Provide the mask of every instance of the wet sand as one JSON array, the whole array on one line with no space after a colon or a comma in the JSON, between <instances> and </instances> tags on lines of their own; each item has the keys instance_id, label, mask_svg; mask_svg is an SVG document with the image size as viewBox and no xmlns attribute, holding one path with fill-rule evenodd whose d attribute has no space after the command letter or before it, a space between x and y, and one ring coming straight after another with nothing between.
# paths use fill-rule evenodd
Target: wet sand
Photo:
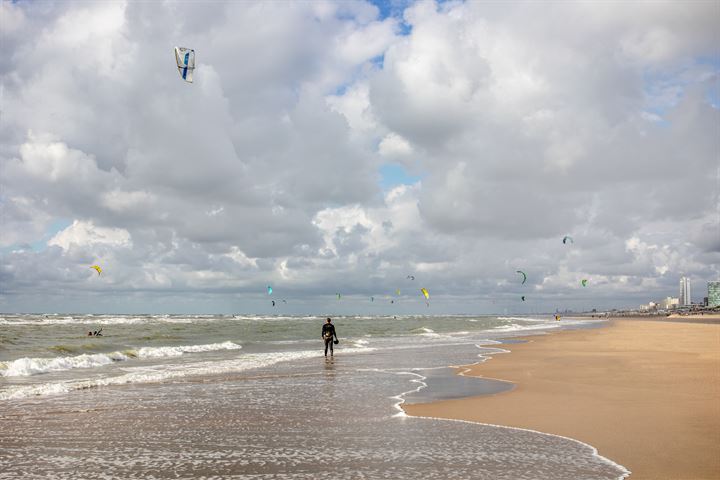
<instances>
[{"instance_id":1,"label":"wet sand","mask_svg":"<svg viewBox=\"0 0 720 480\"><path fill-rule=\"evenodd\" d=\"M529 343L504 346L513 353L496 355L485 363L472 366L465 374L507 380L517 384L512 391L492 395L403 406L409 415L458 419L524 428L571 437L595 446L600 454L632 470L631 479L720 479L720 325L713 323L694 323L625 319L612 321L606 328L558 332L545 336L528 338Z\"/></svg>"}]
</instances>

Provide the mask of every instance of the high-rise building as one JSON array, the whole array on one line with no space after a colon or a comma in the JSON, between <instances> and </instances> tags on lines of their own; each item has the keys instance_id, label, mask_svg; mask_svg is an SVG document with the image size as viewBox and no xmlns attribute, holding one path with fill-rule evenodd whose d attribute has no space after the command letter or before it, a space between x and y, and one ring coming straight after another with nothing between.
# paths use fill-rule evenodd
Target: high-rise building
<instances>
[{"instance_id":1,"label":"high-rise building","mask_svg":"<svg viewBox=\"0 0 720 480\"><path fill-rule=\"evenodd\" d=\"M680 279L680 283L679 306L689 306L691 303L690 280L688 277L683 277Z\"/></svg>"},{"instance_id":2,"label":"high-rise building","mask_svg":"<svg viewBox=\"0 0 720 480\"><path fill-rule=\"evenodd\" d=\"M661 300L658 304L658 306L662 309L666 310L673 309L677 308L679 305L679 300L678 298L666 297L665 299Z\"/></svg>"},{"instance_id":3,"label":"high-rise building","mask_svg":"<svg viewBox=\"0 0 720 480\"><path fill-rule=\"evenodd\" d=\"M715 281L713 282L708 282L707 286L708 286L708 297L707 307L720 307L720 281Z\"/></svg>"}]
</instances>

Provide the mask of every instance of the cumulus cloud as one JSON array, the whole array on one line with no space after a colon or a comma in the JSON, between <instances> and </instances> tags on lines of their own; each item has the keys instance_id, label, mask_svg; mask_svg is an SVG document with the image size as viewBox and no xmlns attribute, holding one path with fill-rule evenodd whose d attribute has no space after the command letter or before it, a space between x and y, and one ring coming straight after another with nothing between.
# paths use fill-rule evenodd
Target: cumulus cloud
<instances>
[{"instance_id":1,"label":"cumulus cloud","mask_svg":"<svg viewBox=\"0 0 720 480\"><path fill-rule=\"evenodd\" d=\"M96 227L90 222L84 222L75 220L70 226L53 236L47 243L48 246L56 245L66 250L73 248L83 248L94 245L101 244L113 247L128 247L133 246L129 232L125 229Z\"/></svg>"},{"instance_id":2,"label":"cumulus cloud","mask_svg":"<svg viewBox=\"0 0 720 480\"><path fill-rule=\"evenodd\" d=\"M46 309L87 309L87 291L116 295L112 310L165 309L180 297L183 308L223 311L266 308L260 294L269 282L310 312L329 308L328 296L341 289L349 312L369 309L363 299L393 292L412 273L432 294L437 311L529 311L628 305L676 293L677 276L687 275L698 285L720 276L719 155L720 10L712 1L678 5L651 1L620 7L595 2L551 3L403 2L386 17L371 2L346 2L197 4L189 2L2 2L0 29L7 60L1 65L3 127L0 131L0 293L3 309L23 309L41 295ZM173 64L172 46L194 47L198 64L194 84L182 83ZM386 164L401 164L422 181L383 178ZM99 281L86 266L103 261L107 274ZM527 287L516 285L516 269L528 272ZM427 308L409 297L399 309ZM560 243L566 233L576 238L570 247ZM591 287L578 287L581 278L589 278Z\"/></svg>"}]
</instances>

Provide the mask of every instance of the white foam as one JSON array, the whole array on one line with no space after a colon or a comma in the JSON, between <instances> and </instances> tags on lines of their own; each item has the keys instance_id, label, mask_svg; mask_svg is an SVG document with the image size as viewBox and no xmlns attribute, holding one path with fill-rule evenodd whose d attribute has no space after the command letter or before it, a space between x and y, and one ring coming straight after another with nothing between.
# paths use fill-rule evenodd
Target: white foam
<instances>
[{"instance_id":1,"label":"white foam","mask_svg":"<svg viewBox=\"0 0 720 480\"><path fill-rule=\"evenodd\" d=\"M146 317L111 317L107 318L99 317L85 318L63 317L53 317L55 318L15 319L4 319L0 320L0 324L7 325L73 325L77 324L90 325L105 325L128 324L143 324L149 321L156 321L164 319L154 319Z\"/></svg>"},{"instance_id":2,"label":"white foam","mask_svg":"<svg viewBox=\"0 0 720 480\"><path fill-rule=\"evenodd\" d=\"M7 388L0 392L0 400L18 399L33 396L55 394L103 386L145 383L152 383L189 376L222 374L233 373L268 366L282 362L293 361L320 356L324 354L316 349L306 351L262 353L242 355L232 359L221 361L206 361L180 364L160 365L148 367L135 367L124 369L127 373L117 376L98 379L91 379L18 386ZM341 353L365 353L375 350L370 348L343 348Z\"/></svg>"},{"instance_id":3,"label":"white foam","mask_svg":"<svg viewBox=\"0 0 720 480\"><path fill-rule=\"evenodd\" d=\"M418 335L427 336L439 336L435 331L427 327L420 327L411 331L411 333Z\"/></svg>"},{"instance_id":4,"label":"white foam","mask_svg":"<svg viewBox=\"0 0 720 480\"><path fill-rule=\"evenodd\" d=\"M227 341L222 343L199 345L153 347L145 347L118 352L91 354L83 354L75 356L44 358L22 358L7 362L0 362L0 375L5 377L28 376L55 371L100 367L119 361L126 361L132 358L147 358L176 357L188 353L204 352L222 350L233 350L243 348L232 342Z\"/></svg>"},{"instance_id":5,"label":"white foam","mask_svg":"<svg viewBox=\"0 0 720 480\"><path fill-rule=\"evenodd\" d=\"M513 324L502 326L494 327L491 331L500 332L524 331L535 330L541 330L558 328L562 325L555 323L553 324L549 323L545 323L540 325L527 325Z\"/></svg>"},{"instance_id":6,"label":"white foam","mask_svg":"<svg viewBox=\"0 0 720 480\"><path fill-rule=\"evenodd\" d=\"M0 374L5 377L27 376L45 373L55 371L61 371L79 368L91 368L110 364L116 361L122 361L130 359L127 355L119 352L114 352L109 354L85 354L69 357L41 358L22 358L9 362L0 362Z\"/></svg>"},{"instance_id":7,"label":"white foam","mask_svg":"<svg viewBox=\"0 0 720 480\"><path fill-rule=\"evenodd\" d=\"M507 320L518 321L539 322L547 322L551 319L534 318L530 317L497 317L498 320Z\"/></svg>"},{"instance_id":8,"label":"white foam","mask_svg":"<svg viewBox=\"0 0 720 480\"><path fill-rule=\"evenodd\" d=\"M0 325L130 325L154 323L185 324L220 320L224 318L197 317L174 317L166 315L160 316L105 316L91 317L87 315L83 315L83 317L71 317L73 316L59 317L23 318L0 318Z\"/></svg>"},{"instance_id":9,"label":"white foam","mask_svg":"<svg viewBox=\"0 0 720 480\"><path fill-rule=\"evenodd\" d=\"M233 350L242 348L241 346L227 340L226 342L202 345L176 346L152 347L143 347L137 350L137 358L144 358L173 357L179 356L185 353L192 353L212 351L223 350Z\"/></svg>"}]
</instances>

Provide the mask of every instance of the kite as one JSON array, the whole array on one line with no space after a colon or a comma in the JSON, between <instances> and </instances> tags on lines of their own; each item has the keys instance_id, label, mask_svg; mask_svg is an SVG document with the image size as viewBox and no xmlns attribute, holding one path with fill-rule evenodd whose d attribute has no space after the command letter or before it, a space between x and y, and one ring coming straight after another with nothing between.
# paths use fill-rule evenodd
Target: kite
<instances>
[{"instance_id":1,"label":"kite","mask_svg":"<svg viewBox=\"0 0 720 480\"><path fill-rule=\"evenodd\" d=\"M588 280L586 279L582 279L581 282L582 286L585 287L587 286Z\"/></svg>"},{"instance_id":2,"label":"kite","mask_svg":"<svg viewBox=\"0 0 720 480\"><path fill-rule=\"evenodd\" d=\"M396 295L399 296L401 295L401 293L400 289L396 289Z\"/></svg>"},{"instance_id":3,"label":"kite","mask_svg":"<svg viewBox=\"0 0 720 480\"><path fill-rule=\"evenodd\" d=\"M562 241L564 245L565 244L570 243L574 243L574 240L569 236L565 236Z\"/></svg>"},{"instance_id":4,"label":"kite","mask_svg":"<svg viewBox=\"0 0 720 480\"><path fill-rule=\"evenodd\" d=\"M521 296L521 300L523 301L527 301L526 300L525 296Z\"/></svg>"},{"instance_id":5,"label":"kite","mask_svg":"<svg viewBox=\"0 0 720 480\"><path fill-rule=\"evenodd\" d=\"M522 285L523 284L526 282L527 276L523 271L521 271L519 270L515 272L518 273L522 275L523 277Z\"/></svg>"},{"instance_id":6,"label":"kite","mask_svg":"<svg viewBox=\"0 0 720 480\"><path fill-rule=\"evenodd\" d=\"M406 278L414 281L415 279L416 278L412 275L408 275Z\"/></svg>"},{"instance_id":7,"label":"kite","mask_svg":"<svg viewBox=\"0 0 720 480\"><path fill-rule=\"evenodd\" d=\"M273 293L273 288L271 286L267 286L267 294L270 295Z\"/></svg>"},{"instance_id":8,"label":"kite","mask_svg":"<svg viewBox=\"0 0 720 480\"><path fill-rule=\"evenodd\" d=\"M102 272L102 268L100 266L96 265L93 265L89 268L95 269L99 276Z\"/></svg>"},{"instance_id":9,"label":"kite","mask_svg":"<svg viewBox=\"0 0 720 480\"><path fill-rule=\"evenodd\" d=\"M273 307L277 304L276 303L273 299L271 302Z\"/></svg>"},{"instance_id":10,"label":"kite","mask_svg":"<svg viewBox=\"0 0 720 480\"><path fill-rule=\"evenodd\" d=\"M195 66L195 50L181 47L175 47L175 54L177 66L181 78L187 82L192 83L193 81L193 74Z\"/></svg>"},{"instance_id":11,"label":"kite","mask_svg":"<svg viewBox=\"0 0 720 480\"><path fill-rule=\"evenodd\" d=\"M430 295L429 294L428 290L426 288L422 288L420 289L422 293L426 300L429 300Z\"/></svg>"}]
</instances>

